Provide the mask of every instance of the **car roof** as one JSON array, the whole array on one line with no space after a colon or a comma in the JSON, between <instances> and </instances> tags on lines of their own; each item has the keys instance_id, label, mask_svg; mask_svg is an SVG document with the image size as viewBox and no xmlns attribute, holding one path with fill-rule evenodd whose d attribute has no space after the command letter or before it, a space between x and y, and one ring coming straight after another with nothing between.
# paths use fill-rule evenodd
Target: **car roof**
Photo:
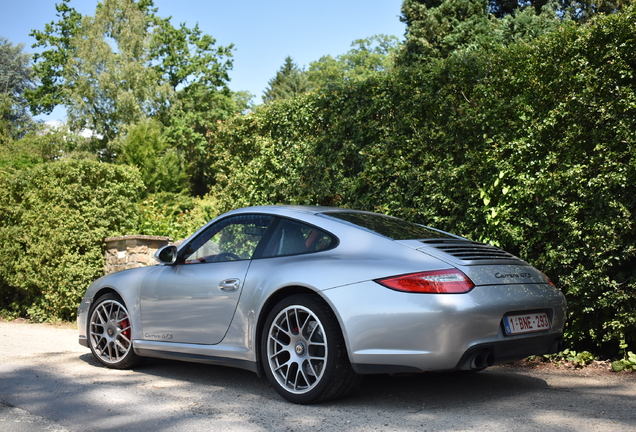
<instances>
[{"instance_id":1,"label":"car roof","mask_svg":"<svg viewBox=\"0 0 636 432\"><path fill-rule=\"evenodd\" d=\"M291 215L295 213L313 214L324 213L334 213L338 212L357 213L361 213L378 214L372 212L347 208L324 206L298 205L268 205L264 206L258 206L246 207L233 210L224 215L247 213L263 213L283 215Z\"/></svg>"}]
</instances>

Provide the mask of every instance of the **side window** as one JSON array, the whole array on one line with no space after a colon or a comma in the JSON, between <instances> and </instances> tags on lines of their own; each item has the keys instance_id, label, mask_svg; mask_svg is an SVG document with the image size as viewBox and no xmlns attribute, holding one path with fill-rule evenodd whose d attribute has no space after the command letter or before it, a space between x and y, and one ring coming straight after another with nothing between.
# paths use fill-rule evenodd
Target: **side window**
<instances>
[{"instance_id":1,"label":"side window","mask_svg":"<svg viewBox=\"0 0 636 432\"><path fill-rule=\"evenodd\" d=\"M185 263L190 264L209 262L217 262L252 259L251 258L259 243L274 218L270 216L254 215L241 215L222 220L210 227L191 242L186 252Z\"/></svg>"},{"instance_id":2,"label":"side window","mask_svg":"<svg viewBox=\"0 0 636 432\"><path fill-rule=\"evenodd\" d=\"M265 248L261 256L268 257L303 254L325 250L335 246L337 242L335 238L327 233L314 227L298 222L286 219L281 219Z\"/></svg>"}]
</instances>

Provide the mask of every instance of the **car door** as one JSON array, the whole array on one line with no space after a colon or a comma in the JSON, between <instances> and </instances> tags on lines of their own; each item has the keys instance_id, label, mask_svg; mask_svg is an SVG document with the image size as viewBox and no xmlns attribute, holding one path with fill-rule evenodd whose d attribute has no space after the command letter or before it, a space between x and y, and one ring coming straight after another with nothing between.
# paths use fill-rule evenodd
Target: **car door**
<instances>
[{"instance_id":1,"label":"car door","mask_svg":"<svg viewBox=\"0 0 636 432\"><path fill-rule=\"evenodd\" d=\"M210 226L181 248L176 264L159 267L148 275L142 283L140 304L143 336L144 340L198 344L216 344L222 340L232 320L252 257L261 239L274 218L270 216L256 215L241 215L224 219Z\"/></svg>"}]
</instances>

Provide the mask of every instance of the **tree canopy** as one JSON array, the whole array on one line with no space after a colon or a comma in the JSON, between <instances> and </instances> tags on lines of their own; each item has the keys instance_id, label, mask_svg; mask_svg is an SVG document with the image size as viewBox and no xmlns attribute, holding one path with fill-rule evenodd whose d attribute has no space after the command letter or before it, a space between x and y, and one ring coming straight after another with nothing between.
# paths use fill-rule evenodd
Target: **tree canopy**
<instances>
[{"instance_id":1,"label":"tree canopy","mask_svg":"<svg viewBox=\"0 0 636 432\"><path fill-rule=\"evenodd\" d=\"M264 92L263 99L263 103L270 103L276 100L289 98L300 95L310 90L310 86L306 74L304 70L294 63L292 58L288 56L285 59L283 65L273 78L268 82L268 86Z\"/></svg>"},{"instance_id":2,"label":"tree canopy","mask_svg":"<svg viewBox=\"0 0 636 432\"><path fill-rule=\"evenodd\" d=\"M634 0L431 0L403 0L401 20L407 25L405 43L398 58L402 65L445 58L457 50L474 50L499 44L506 45L523 41L527 42L556 29L563 23L569 21L584 23L598 15L615 13L632 4Z\"/></svg>"},{"instance_id":3,"label":"tree canopy","mask_svg":"<svg viewBox=\"0 0 636 432\"><path fill-rule=\"evenodd\" d=\"M415 62L428 61L447 57L452 53L459 50L472 51L500 44L507 45L521 41L529 41L541 35L555 30L561 22L554 3L541 4L542 0L533 5L542 7L537 10L528 4L516 4L516 1L489 2L485 0L404 0L401 19L407 25L405 42L399 56L399 61L403 66Z\"/></svg>"},{"instance_id":4,"label":"tree canopy","mask_svg":"<svg viewBox=\"0 0 636 432\"><path fill-rule=\"evenodd\" d=\"M178 28L172 26L169 19L158 18L152 0L104 0L98 3L94 16L82 16L68 5L69 0L57 5L59 21L47 24L44 31L35 30L31 33L36 39L35 47L46 48L43 52L34 56L34 68L43 84L27 95L35 112L49 112L57 105L65 105L71 127L76 130L87 128L102 136L105 143L111 142L126 125L133 124L147 117L157 117L174 107L177 99L175 93L181 91L186 95L195 87L214 93L227 88L227 71L231 66L231 48L215 47L215 40L201 32L196 25L192 30L183 25Z\"/></svg>"},{"instance_id":5,"label":"tree canopy","mask_svg":"<svg viewBox=\"0 0 636 432\"><path fill-rule=\"evenodd\" d=\"M0 36L0 144L6 144L7 140L21 138L30 128L32 121L25 96L25 92L35 87L35 81L30 64L30 55L23 52L23 44L14 45L7 39Z\"/></svg>"},{"instance_id":6,"label":"tree canopy","mask_svg":"<svg viewBox=\"0 0 636 432\"><path fill-rule=\"evenodd\" d=\"M394 55L399 44L397 37L379 34L365 39L358 39L352 42L352 48L347 53L334 57L330 55L324 56L317 61L311 62L307 74L312 88L318 88L348 80L359 80L369 78L372 74L387 72L393 67Z\"/></svg>"},{"instance_id":7,"label":"tree canopy","mask_svg":"<svg viewBox=\"0 0 636 432\"><path fill-rule=\"evenodd\" d=\"M395 54L399 45L397 37L380 34L364 39L358 39L352 42L352 48L344 54L335 57L328 55L310 63L308 71L299 67L291 57L287 57L283 65L274 78L270 80L263 96L263 100L266 104L275 100L292 98L308 92L333 85L338 85L346 81L366 79L377 73L386 73L392 68Z\"/></svg>"},{"instance_id":8,"label":"tree canopy","mask_svg":"<svg viewBox=\"0 0 636 432\"><path fill-rule=\"evenodd\" d=\"M34 71L41 81L41 85L26 93L32 109L35 113L49 113L57 104L66 107L70 129L76 132L87 129L93 132L93 139L99 141L101 160L116 160L127 134L137 124L152 118L158 121L166 144L165 150L178 159L186 174L187 188L195 195L206 194L209 177L205 164L208 143L205 136L217 123L245 110L249 99L244 93L233 93L227 86L232 65L232 46L218 47L214 38L202 32L198 26L172 26L170 18L160 18L152 0L105 0L98 2L93 16L82 16L69 5L70 0L63 0L56 6L59 20L31 33L37 39L34 47L43 48L42 52L34 55Z\"/></svg>"}]
</instances>

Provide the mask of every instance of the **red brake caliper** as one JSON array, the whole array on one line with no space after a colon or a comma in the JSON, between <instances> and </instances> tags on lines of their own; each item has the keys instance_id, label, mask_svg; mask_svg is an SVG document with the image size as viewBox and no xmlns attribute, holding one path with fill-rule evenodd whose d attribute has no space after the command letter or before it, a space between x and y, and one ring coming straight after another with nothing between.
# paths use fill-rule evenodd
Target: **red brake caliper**
<instances>
[{"instance_id":1,"label":"red brake caliper","mask_svg":"<svg viewBox=\"0 0 636 432\"><path fill-rule=\"evenodd\" d=\"M120 323L121 328L126 330L121 331L123 332L122 333L126 338L130 340L131 338L131 332L130 323L127 317Z\"/></svg>"}]
</instances>

